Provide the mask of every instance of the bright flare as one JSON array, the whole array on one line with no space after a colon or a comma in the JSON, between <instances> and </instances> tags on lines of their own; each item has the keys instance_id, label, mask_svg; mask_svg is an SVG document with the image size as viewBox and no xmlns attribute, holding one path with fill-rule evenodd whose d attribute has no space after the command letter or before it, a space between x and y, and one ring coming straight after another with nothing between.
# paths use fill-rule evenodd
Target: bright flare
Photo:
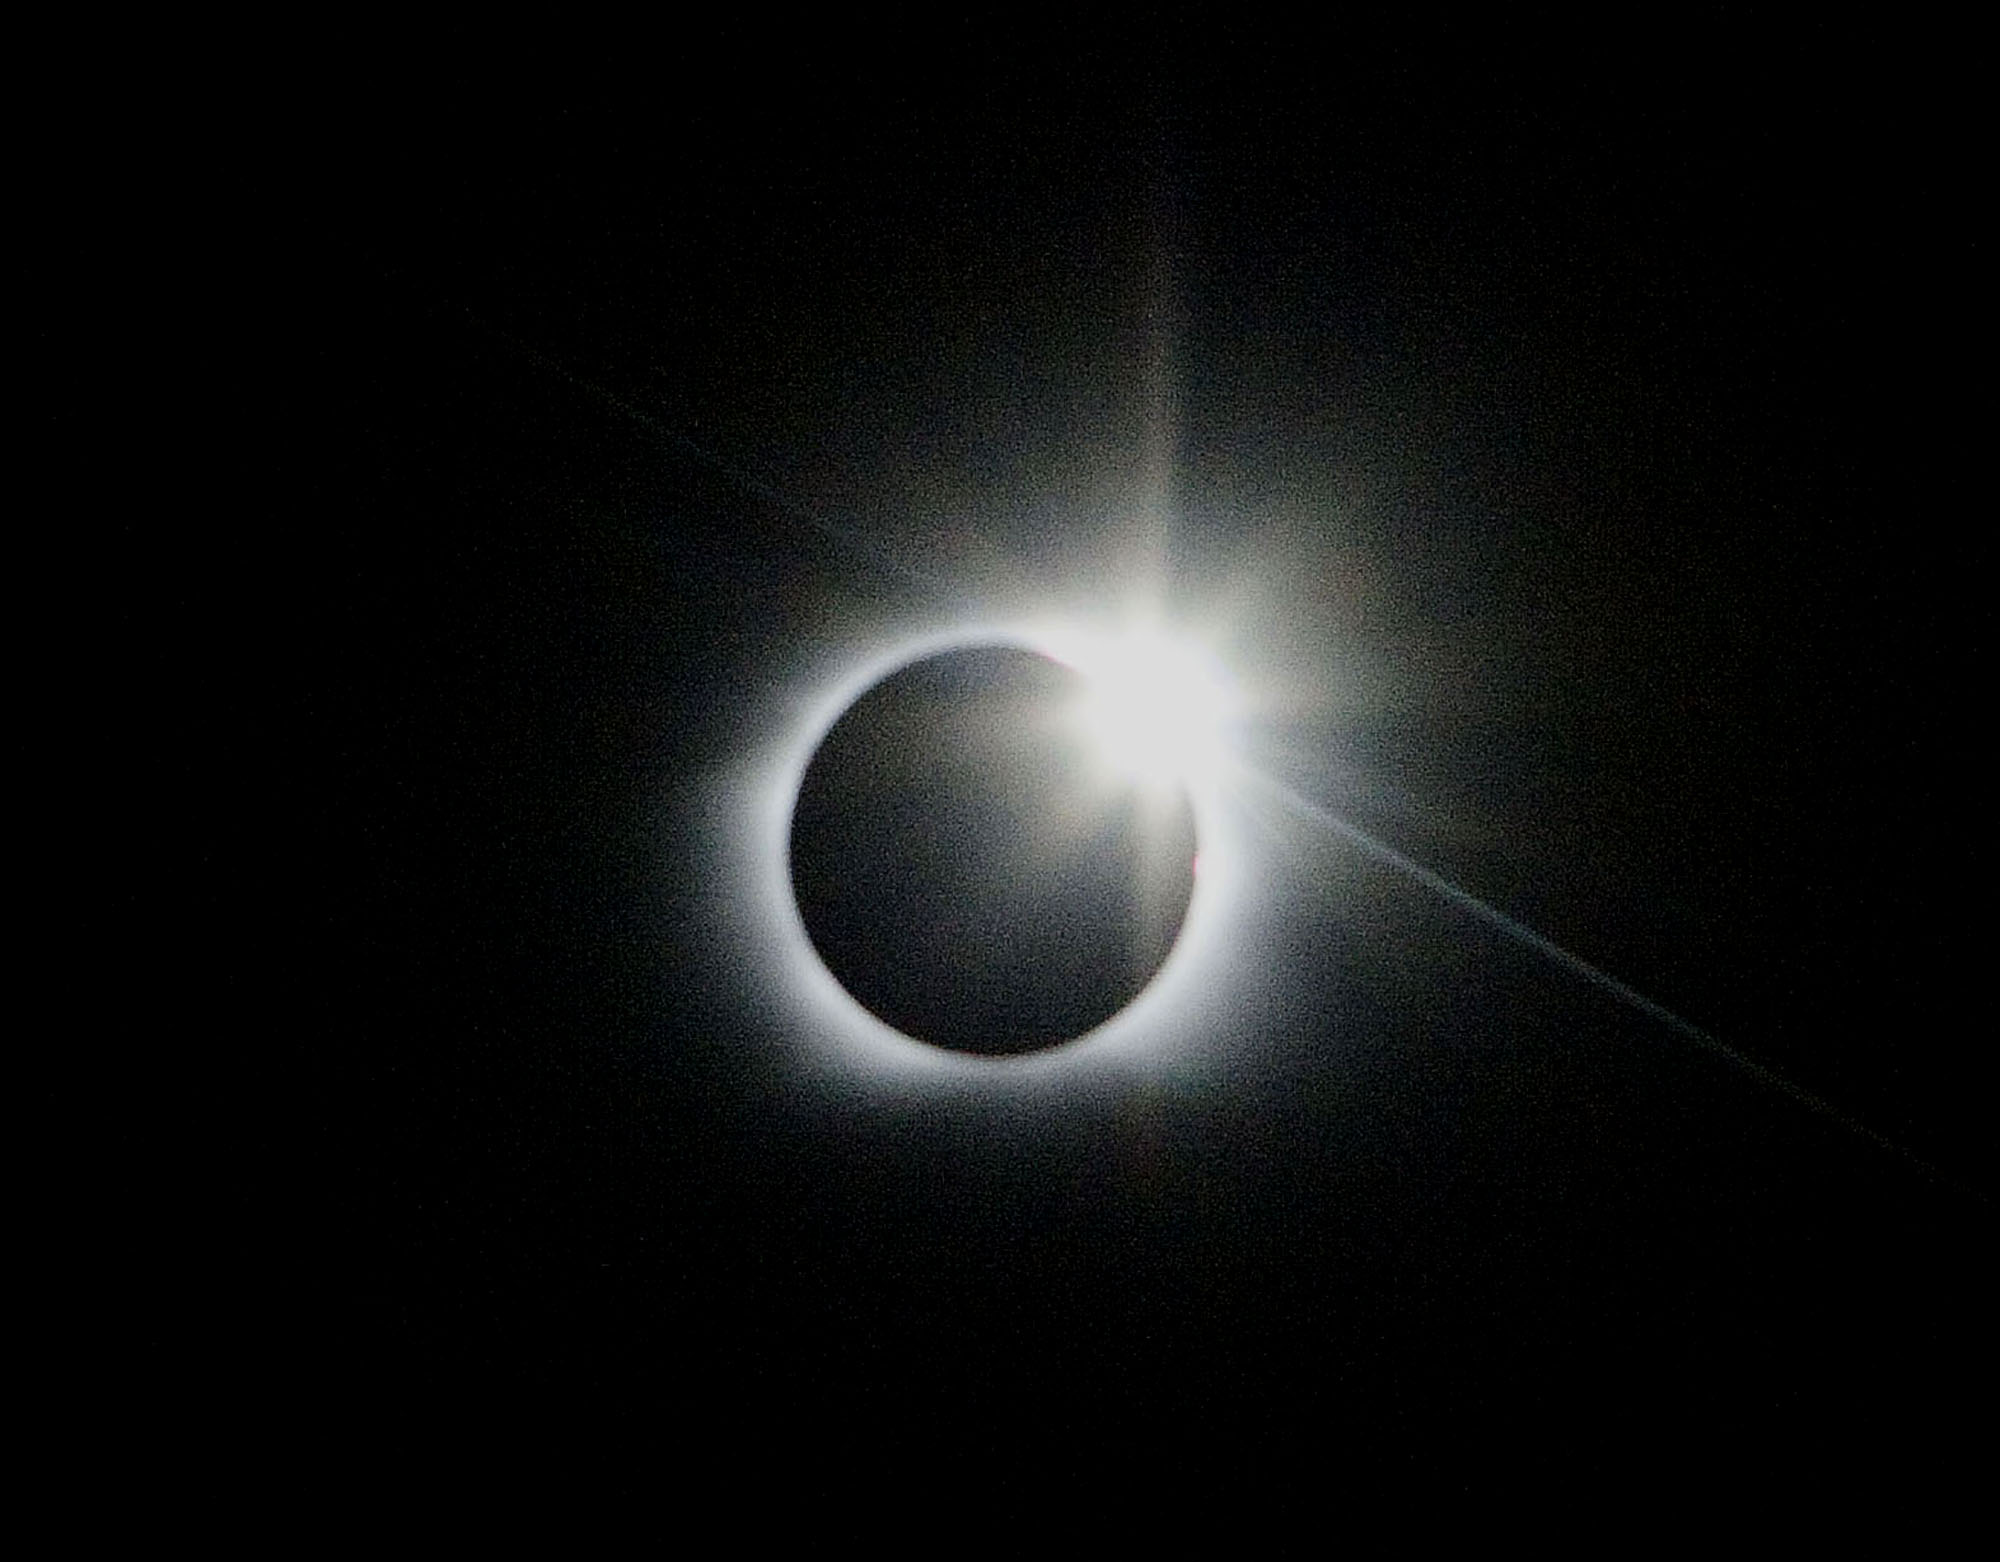
<instances>
[{"instance_id":1,"label":"bright flare","mask_svg":"<svg viewBox=\"0 0 2000 1562\"><path fill-rule=\"evenodd\" d=\"M1110 771L1119 779L1162 790L1211 781L1223 757L1232 704L1227 679L1215 658L1195 642L1149 629L1068 643L1055 648L1056 655L1084 675L1088 689L1075 715Z\"/></svg>"}]
</instances>

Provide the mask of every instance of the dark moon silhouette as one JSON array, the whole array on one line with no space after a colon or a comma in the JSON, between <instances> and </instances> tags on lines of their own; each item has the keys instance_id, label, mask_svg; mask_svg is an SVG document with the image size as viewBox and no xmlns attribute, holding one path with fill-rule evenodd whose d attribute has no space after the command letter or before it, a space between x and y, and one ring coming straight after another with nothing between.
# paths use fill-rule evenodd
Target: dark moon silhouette
<instances>
[{"instance_id":1,"label":"dark moon silhouette","mask_svg":"<svg viewBox=\"0 0 2000 1562\"><path fill-rule=\"evenodd\" d=\"M1045 656L1013 646L951 650L907 665L864 692L827 733L805 771L790 831L792 888L810 941L829 970L859 1003L899 1032L950 1050L991 1055L1030 1053L1082 1035L1116 1014L1152 980L1176 941L1192 894L1195 830L1188 796L1143 791L1112 779L1091 753L1090 738L1071 717L1083 688L1079 674Z\"/></svg>"}]
</instances>

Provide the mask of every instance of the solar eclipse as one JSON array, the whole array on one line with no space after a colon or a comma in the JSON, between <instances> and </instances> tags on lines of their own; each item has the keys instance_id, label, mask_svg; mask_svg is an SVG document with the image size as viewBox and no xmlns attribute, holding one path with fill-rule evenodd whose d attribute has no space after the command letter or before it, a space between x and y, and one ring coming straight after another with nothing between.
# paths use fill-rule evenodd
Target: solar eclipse
<instances>
[{"instance_id":1,"label":"solar eclipse","mask_svg":"<svg viewBox=\"0 0 2000 1562\"><path fill-rule=\"evenodd\" d=\"M862 1006L903 1034L957 1051L1000 1056L1040 1050L1084 1035L1123 1008L1153 978L1178 936L1194 887L1196 836L1191 803L1177 767L1177 733L1147 685L1101 687L1088 675L1026 647L963 647L913 661L866 691L823 738L806 770L790 831L791 886L814 950Z\"/></svg>"},{"instance_id":2,"label":"solar eclipse","mask_svg":"<svg viewBox=\"0 0 2000 1562\"><path fill-rule=\"evenodd\" d=\"M1142 620L1110 627L1081 620L977 624L900 638L829 678L821 666L821 694L792 728L784 753L747 787L763 816L756 830L766 972L813 1022L809 1032L867 1071L1003 1069L1173 1051L1197 991L1212 988L1236 886L1241 835L1223 801L1237 701L1229 674L1200 638Z\"/></svg>"}]
</instances>

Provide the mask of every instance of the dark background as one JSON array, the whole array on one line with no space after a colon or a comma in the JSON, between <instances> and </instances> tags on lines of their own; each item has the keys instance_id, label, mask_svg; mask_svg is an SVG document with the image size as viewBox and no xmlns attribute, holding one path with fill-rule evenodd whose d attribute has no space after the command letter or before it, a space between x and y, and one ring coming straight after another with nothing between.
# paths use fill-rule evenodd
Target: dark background
<instances>
[{"instance_id":1,"label":"dark background","mask_svg":"<svg viewBox=\"0 0 2000 1562\"><path fill-rule=\"evenodd\" d=\"M253 1154L218 1206L265 1262L233 1338L279 1425L693 1445L723 1468L753 1457L795 1488L892 1471L1010 1500L1119 1473L1287 1506L1390 1475L1456 1493L1514 1477L1833 1494L1958 1480L1957 1415L1986 1380L1975 1247L1989 1178L1968 884L1984 872L1966 751L1986 615L1968 532L1973 224L1950 41L1755 30L1683 14L1657 36L1261 34L1209 19L1095 34L951 21L923 33L666 34L583 52L533 39L330 40L194 118L230 243L201 251L199 303L245 324L226 406L257 470L227 524L196 531L190 620L156 682L219 690L195 736L241 762L195 817L226 886L211 909L254 958L217 978L256 1049ZM1243 683L1269 703L1248 740L1257 764L1898 1143L1899 1156L1778 1094L1296 819L1270 837L1249 963L1191 1064L1061 1090L889 1085L818 1050L753 978L737 886L720 880L732 777L839 644L971 602L1120 583L1139 514L1179 607L1226 623Z\"/></svg>"}]
</instances>

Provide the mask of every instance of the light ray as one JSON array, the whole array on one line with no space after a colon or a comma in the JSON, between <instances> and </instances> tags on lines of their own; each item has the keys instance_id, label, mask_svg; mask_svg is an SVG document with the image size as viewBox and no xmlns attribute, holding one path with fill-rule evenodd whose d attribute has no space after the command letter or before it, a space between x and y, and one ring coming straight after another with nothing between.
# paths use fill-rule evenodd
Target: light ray
<instances>
[{"instance_id":1,"label":"light ray","mask_svg":"<svg viewBox=\"0 0 2000 1562\"><path fill-rule=\"evenodd\" d=\"M1246 766L1236 776L1269 796L1293 814L1336 835L1519 944L1544 957L1631 1008L1828 1121L1888 1151L1935 1179L1956 1184L1956 1180L1901 1144L1839 1110L1829 1102L1530 927L1427 868L1345 818L1309 800L1287 786Z\"/></svg>"}]
</instances>

